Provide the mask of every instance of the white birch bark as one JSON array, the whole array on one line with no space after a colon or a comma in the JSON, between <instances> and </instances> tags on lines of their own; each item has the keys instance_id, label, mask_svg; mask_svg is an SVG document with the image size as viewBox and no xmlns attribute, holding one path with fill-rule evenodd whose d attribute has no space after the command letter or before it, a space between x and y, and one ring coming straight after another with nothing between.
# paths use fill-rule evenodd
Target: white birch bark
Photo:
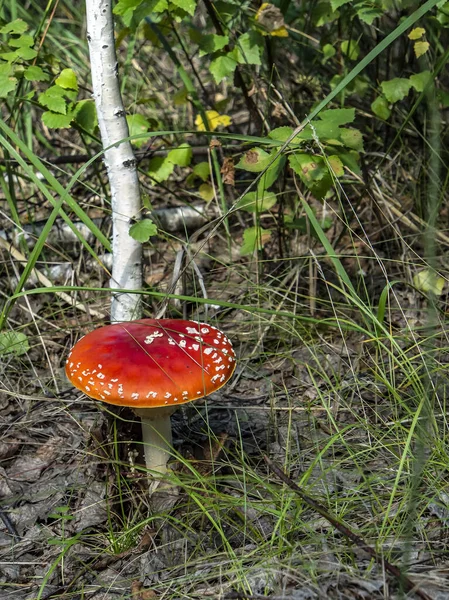
<instances>
[{"instance_id":1,"label":"white birch bark","mask_svg":"<svg viewBox=\"0 0 449 600\"><path fill-rule=\"evenodd\" d=\"M86 0L87 29L91 66L93 93L95 101L103 147L115 146L105 151L105 160L110 184L113 227L113 266L110 288L135 290L142 288L142 245L129 236L130 220L140 214L141 204L135 157L129 141L120 141L129 136L125 112L120 92L114 34L112 7L112 0ZM141 317L141 303L139 294L120 294L116 293L112 295L111 314L111 322L135 319Z\"/></svg>"}]
</instances>

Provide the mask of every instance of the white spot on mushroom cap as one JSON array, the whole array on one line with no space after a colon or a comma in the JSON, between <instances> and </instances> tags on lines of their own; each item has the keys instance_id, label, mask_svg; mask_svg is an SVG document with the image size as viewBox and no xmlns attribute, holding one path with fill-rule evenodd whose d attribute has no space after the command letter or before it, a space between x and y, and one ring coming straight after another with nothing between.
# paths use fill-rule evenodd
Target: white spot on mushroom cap
<instances>
[{"instance_id":1,"label":"white spot on mushroom cap","mask_svg":"<svg viewBox=\"0 0 449 600\"><path fill-rule=\"evenodd\" d=\"M101 369L102 369L102 365L100 364L98 364L98 368Z\"/></svg>"},{"instance_id":2,"label":"white spot on mushroom cap","mask_svg":"<svg viewBox=\"0 0 449 600\"><path fill-rule=\"evenodd\" d=\"M132 392L131 397L133 400L138 400L139 398L139 393L133 393Z\"/></svg>"},{"instance_id":3,"label":"white spot on mushroom cap","mask_svg":"<svg viewBox=\"0 0 449 600\"><path fill-rule=\"evenodd\" d=\"M166 392L164 396L164 398L168 398L167 399L171 398L172 394L168 392Z\"/></svg>"},{"instance_id":4,"label":"white spot on mushroom cap","mask_svg":"<svg viewBox=\"0 0 449 600\"><path fill-rule=\"evenodd\" d=\"M209 355L213 352L214 349L212 347L208 347L204 349L204 354Z\"/></svg>"},{"instance_id":5,"label":"white spot on mushroom cap","mask_svg":"<svg viewBox=\"0 0 449 600\"><path fill-rule=\"evenodd\" d=\"M192 347L191 347L194 351L198 351L200 347L199 344L192 344Z\"/></svg>"},{"instance_id":6,"label":"white spot on mushroom cap","mask_svg":"<svg viewBox=\"0 0 449 600\"><path fill-rule=\"evenodd\" d=\"M101 373L98 373L97 376L98 379L104 379L105 377L105 375Z\"/></svg>"},{"instance_id":7,"label":"white spot on mushroom cap","mask_svg":"<svg viewBox=\"0 0 449 600\"><path fill-rule=\"evenodd\" d=\"M151 344L156 338L160 338L164 336L163 332L159 331L156 331L149 335L148 335L144 341L145 344Z\"/></svg>"},{"instance_id":8,"label":"white spot on mushroom cap","mask_svg":"<svg viewBox=\"0 0 449 600\"><path fill-rule=\"evenodd\" d=\"M185 339L181 339L179 342L179 346L182 348L185 348L186 347L187 343Z\"/></svg>"},{"instance_id":9,"label":"white spot on mushroom cap","mask_svg":"<svg viewBox=\"0 0 449 600\"><path fill-rule=\"evenodd\" d=\"M201 333L206 334L208 334L210 330L208 328L204 327L202 328L201 329Z\"/></svg>"},{"instance_id":10,"label":"white spot on mushroom cap","mask_svg":"<svg viewBox=\"0 0 449 600\"><path fill-rule=\"evenodd\" d=\"M188 327L190 326L186 327L186 330L188 334L193 335L197 334L198 335L200 334L200 330L199 332L196 328L192 327ZM180 335L182 335L181 333Z\"/></svg>"}]
</instances>

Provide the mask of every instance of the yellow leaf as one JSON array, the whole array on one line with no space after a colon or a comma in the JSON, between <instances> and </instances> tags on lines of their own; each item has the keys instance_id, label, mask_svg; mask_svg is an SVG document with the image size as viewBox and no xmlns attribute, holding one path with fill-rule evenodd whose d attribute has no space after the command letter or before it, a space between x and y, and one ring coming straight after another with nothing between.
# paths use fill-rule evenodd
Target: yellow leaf
<instances>
[{"instance_id":1,"label":"yellow leaf","mask_svg":"<svg viewBox=\"0 0 449 600\"><path fill-rule=\"evenodd\" d=\"M288 37L288 32L285 26L283 14L278 7L270 3L263 3L257 12L255 18L256 23L263 28L262 34L280 37Z\"/></svg>"},{"instance_id":2,"label":"yellow leaf","mask_svg":"<svg viewBox=\"0 0 449 600\"><path fill-rule=\"evenodd\" d=\"M411 40L417 40L421 38L425 33L425 29L421 27L416 27L408 34L408 38Z\"/></svg>"},{"instance_id":3,"label":"yellow leaf","mask_svg":"<svg viewBox=\"0 0 449 600\"><path fill-rule=\"evenodd\" d=\"M284 25L283 26L279 28L272 31L271 31L270 35L272 36L283 37L288 37L288 32Z\"/></svg>"},{"instance_id":4,"label":"yellow leaf","mask_svg":"<svg viewBox=\"0 0 449 600\"><path fill-rule=\"evenodd\" d=\"M413 278L413 283L416 288L421 291L426 293L431 292L437 296L441 296L445 283L445 278L438 276L435 272L430 269L426 269L417 273Z\"/></svg>"},{"instance_id":5,"label":"yellow leaf","mask_svg":"<svg viewBox=\"0 0 449 600\"><path fill-rule=\"evenodd\" d=\"M199 188L199 193L202 198L207 202L210 202L214 197L214 190L213 186L207 183L203 183Z\"/></svg>"},{"instance_id":6,"label":"yellow leaf","mask_svg":"<svg viewBox=\"0 0 449 600\"><path fill-rule=\"evenodd\" d=\"M205 112L209 131L215 131L219 126L225 127L231 125L232 121L228 115L220 115L217 111L209 110ZM201 115L197 115L195 122L198 131L206 131L206 127L204 123L203 119Z\"/></svg>"},{"instance_id":7,"label":"yellow leaf","mask_svg":"<svg viewBox=\"0 0 449 600\"><path fill-rule=\"evenodd\" d=\"M424 41L419 41L414 44L414 51L417 58L418 58L423 55L428 51L430 46L428 42Z\"/></svg>"}]
</instances>

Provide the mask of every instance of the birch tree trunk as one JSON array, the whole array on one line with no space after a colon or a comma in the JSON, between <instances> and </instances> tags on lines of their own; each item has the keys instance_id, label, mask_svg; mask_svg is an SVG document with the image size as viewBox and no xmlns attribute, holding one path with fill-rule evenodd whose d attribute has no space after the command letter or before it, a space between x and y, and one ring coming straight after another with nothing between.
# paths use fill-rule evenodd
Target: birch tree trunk
<instances>
[{"instance_id":1,"label":"birch tree trunk","mask_svg":"<svg viewBox=\"0 0 449 600\"><path fill-rule=\"evenodd\" d=\"M121 141L129 136L129 132L119 86L117 56L116 58L112 8L112 0L86 0L87 34L90 55L93 91L103 147L107 149L104 156L110 184L111 196L113 239L113 260L112 277L110 283L111 288L135 290L142 288L142 246L129 235L131 220L140 214L141 204L135 157L129 141ZM141 303L139 294L114 293L112 297L111 314L111 322L135 319L141 317Z\"/></svg>"}]
</instances>

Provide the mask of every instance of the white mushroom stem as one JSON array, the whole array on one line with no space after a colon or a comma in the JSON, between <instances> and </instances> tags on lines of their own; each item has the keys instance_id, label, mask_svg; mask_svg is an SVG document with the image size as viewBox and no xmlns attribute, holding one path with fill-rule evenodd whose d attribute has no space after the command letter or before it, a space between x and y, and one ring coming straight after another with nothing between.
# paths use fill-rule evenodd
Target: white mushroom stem
<instances>
[{"instance_id":1,"label":"white mushroom stem","mask_svg":"<svg viewBox=\"0 0 449 600\"><path fill-rule=\"evenodd\" d=\"M172 454L173 449L172 444L171 415L174 411L174 407L161 407L157 408L149 408L135 409L135 413L141 418L145 460L147 468L151 474L160 474L162 477L167 471L167 463Z\"/></svg>"}]
</instances>

